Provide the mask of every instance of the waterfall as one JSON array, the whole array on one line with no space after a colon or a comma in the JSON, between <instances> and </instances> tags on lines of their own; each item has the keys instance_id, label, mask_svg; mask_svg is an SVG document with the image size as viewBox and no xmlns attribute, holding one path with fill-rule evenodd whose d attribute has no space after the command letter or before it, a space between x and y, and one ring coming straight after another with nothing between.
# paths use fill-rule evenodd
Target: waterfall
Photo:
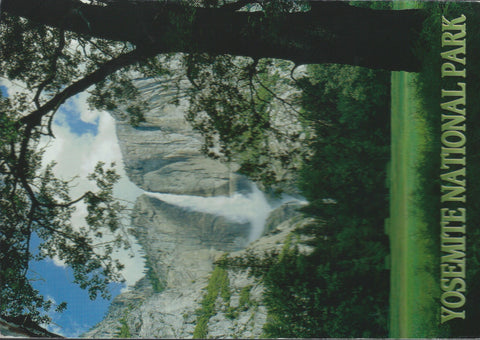
<instances>
[{"instance_id":1,"label":"waterfall","mask_svg":"<svg viewBox=\"0 0 480 340\"><path fill-rule=\"evenodd\" d=\"M231 222L240 223L249 223L251 227L249 238L249 242L257 239L262 235L266 221L270 213L275 208L269 204L263 192L259 190L255 183L251 183L251 192L247 194L243 194L236 192L230 196L221 196L207 197L184 195L167 194L163 193L145 192L146 195L163 201L167 203L188 209L192 211L207 213L224 217Z\"/></svg>"}]
</instances>

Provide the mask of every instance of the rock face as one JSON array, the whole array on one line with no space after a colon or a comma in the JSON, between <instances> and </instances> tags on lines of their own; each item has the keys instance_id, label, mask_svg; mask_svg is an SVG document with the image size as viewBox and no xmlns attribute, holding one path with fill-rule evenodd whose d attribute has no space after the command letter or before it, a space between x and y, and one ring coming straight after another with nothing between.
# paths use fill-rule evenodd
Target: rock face
<instances>
[{"instance_id":1,"label":"rock face","mask_svg":"<svg viewBox=\"0 0 480 340\"><path fill-rule=\"evenodd\" d=\"M290 220L294 217L300 216L298 211L302 206L297 202L287 202L271 212L269 216L266 221L264 229L264 235L275 231L279 231L278 226L284 222Z\"/></svg>"},{"instance_id":2,"label":"rock face","mask_svg":"<svg viewBox=\"0 0 480 340\"><path fill-rule=\"evenodd\" d=\"M216 268L214 262L223 256L242 256L247 251L259 254L274 250L280 251L288 235L298 226L309 222L297 212L298 204L285 204L271 213L264 236L248 245L250 225L230 222L226 218L208 213L194 212L143 194L137 200L132 218L132 230L144 251L146 260L146 275L131 289L115 298L104 320L83 336L95 338L116 337L179 338L205 337L212 338L235 338L260 337L267 318L267 311L262 301L263 286L244 271L235 271ZM237 165L227 165L215 160L207 159L200 151L203 139L189 126L184 117L185 103L180 100L180 105L169 104L172 94L161 92L161 83L150 80L139 80L136 85L140 90L141 96L149 102L151 109L145 116L146 121L136 128L129 125L120 111L113 113L117 120L117 133L122 151L127 174L135 184L146 191L184 195L208 196L231 195L235 192L249 192L251 186L246 178L235 173ZM205 303L207 296L214 301L213 306ZM207 319L200 317L209 314Z\"/></svg>"},{"instance_id":3,"label":"rock face","mask_svg":"<svg viewBox=\"0 0 480 340\"><path fill-rule=\"evenodd\" d=\"M117 134L123 155L126 171L131 181L144 190L156 192L206 196L227 195L236 190L236 182L242 182L242 177L235 174L236 166L224 164L218 161L206 158L200 151L203 141L201 136L191 128L184 118L186 104L183 100L177 105L171 103L173 94L161 92L162 86L157 81L147 80L138 80L136 84L140 91L142 98L148 102L150 109L145 115L146 122L142 123L137 127L131 126L120 110L112 113L117 120Z\"/></svg>"},{"instance_id":4,"label":"rock face","mask_svg":"<svg viewBox=\"0 0 480 340\"><path fill-rule=\"evenodd\" d=\"M242 249L246 244L249 232L249 224L237 224L229 222L224 218L204 213L193 212L143 195L137 200L133 221L136 238L142 246L152 266L157 278L168 288L177 288L191 285L191 283L205 277L211 272L213 259L220 253Z\"/></svg>"},{"instance_id":5,"label":"rock face","mask_svg":"<svg viewBox=\"0 0 480 340\"><path fill-rule=\"evenodd\" d=\"M146 196L141 196L137 202L137 212L134 219L138 239L145 250L146 256L153 265L153 278L151 273L138 282L133 289L116 297L110 308L106 318L84 336L93 338L116 337L120 336L122 327L128 328L129 336L143 338L187 338L198 337L199 315L204 311L204 299L211 290L212 278L215 274L213 262L223 256L236 257L250 253L260 257L266 252L280 252L283 248L286 240L293 230L312 221L295 210L300 205L288 204L280 207L272 212L271 224L280 221L277 216L288 211L288 217L275 227L271 227L269 233L245 247L244 241L247 229L245 225L228 223L224 219L207 214L193 213ZM206 325L204 337L213 338L259 338L262 334L262 328L267 319L267 311L262 301L263 287L261 283L249 276L247 271L224 270L227 279L224 287L228 292L228 301L218 290L212 314ZM162 291L154 291L152 279L162 280ZM299 250L307 253L311 250L303 245ZM225 243L219 242L223 236Z\"/></svg>"}]
</instances>

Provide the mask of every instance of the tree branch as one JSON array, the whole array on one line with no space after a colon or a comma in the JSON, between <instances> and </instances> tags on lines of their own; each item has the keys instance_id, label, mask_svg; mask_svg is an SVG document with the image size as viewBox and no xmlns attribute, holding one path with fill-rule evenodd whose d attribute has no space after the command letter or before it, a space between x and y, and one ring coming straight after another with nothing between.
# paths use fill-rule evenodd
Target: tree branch
<instances>
[{"instance_id":1,"label":"tree branch","mask_svg":"<svg viewBox=\"0 0 480 340\"><path fill-rule=\"evenodd\" d=\"M55 79L57 71L57 65L58 59L62 54L63 49L65 46L65 30L60 30L59 44L56 49L51 61L50 70L51 74L41 83L37 89L34 99L34 102L38 110L40 106L39 100L41 93L47 85ZM53 138L53 133L52 136Z\"/></svg>"},{"instance_id":2,"label":"tree branch","mask_svg":"<svg viewBox=\"0 0 480 340\"><path fill-rule=\"evenodd\" d=\"M238 10L249 4L255 3L259 3L261 1L257 0L240 0L235 2L226 4L220 7L222 10L231 11L233 12Z\"/></svg>"},{"instance_id":3,"label":"tree branch","mask_svg":"<svg viewBox=\"0 0 480 340\"><path fill-rule=\"evenodd\" d=\"M76 199L69 202L61 203L51 203L51 204L39 202L38 204L44 207L54 208L55 207L63 208L67 208L79 202L85 198L89 196L91 196L96 197L96 196L93 192L89 191L87 192L86 192L82 195Z\"/></svg>"},{"instance_id":4,"label":"tree branch","mask_svg":"<svg viewBox=\"0 0 480 340\"><path fill-rule=\"evenodd\" d=\"M290 103L284 99L279 96L274 92L267 86L263 84L260 80L258 76L255 76L255 77L257 81L260 85L263 88L271 95L276 99L280 101L284 106L288 107L296 113L300 115L300 112Z\"/></svg>"},{"instance_id":5,"label":"tree branch","mask_svg":"<svg viewBox=\"0 0 480 340\"><path fill-rule=\"evenodd\" d=\"M34 216L35 210L34 206L31 206L28 216L28 224L25 231L27 235L27 239L25 243L25 250L26 258L24 264L25 267L23 276L24 275L25 277L29 269L29 264L31 255L30 251L30 247L32 232L31 228L34 220Z\"/></svg>"},{"instance_id":6,"label":"tree branch","mask_svg":"<svg viewBox=\"0 0 480 340\"><path fill-rule=\"evenodd\" d=\"M91 73L67 87L56 95L42 106L28 115L21 118L18 123L21 125L31 123L37 126L40 122L40 119L51 111L55 110L69 98L85 90L91 86L103 80L111 74L125 67L146 59L157 54L154 50L135 49L130 52L121 55L104 63L95 71Z\"/></svg>"}]
</instances>

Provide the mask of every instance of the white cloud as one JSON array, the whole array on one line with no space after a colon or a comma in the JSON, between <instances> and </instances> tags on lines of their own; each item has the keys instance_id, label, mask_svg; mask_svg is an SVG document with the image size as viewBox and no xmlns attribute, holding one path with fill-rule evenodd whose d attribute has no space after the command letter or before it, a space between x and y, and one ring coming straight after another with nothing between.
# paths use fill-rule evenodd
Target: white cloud
<instances>
[{"instance_id":1,"label":"white cloud","mask_svg":"<svg viewBox=\"0 0 480 340\"><path fill-rule=\"evenodd\" d=\"M80 118L83 122L94 124L101 115L102 117L102 112L95 110L90 109L87 102L88 92L82 92L72 98L64 104L64 107L68 109L78 111L80 114Z\"/></svg>"},{"instance_id":2,"label":"white cloud","mask_svg":"<svg viewBox=\"0 0 480 340\"><path fill-rule=\"evenodd\" d=\"M4 78L0 78L0 86L2 86L6 87L8 96L11 97L18 93L25 92L26 88L25 84L22 83L18 81L13 82L8 79Z\"/></svg>"},{"instance_id":3,"label":"white cloud","mask_svg":"<svg viewBox=\"0 0 480 340\"><path fill-rule=\"evenodd\" d=\"M41 142L41 146L46 146L43 162L44 166L52 161L58 162L53 171L57 177L68 180L78 176L72 183L71 197L75 198L80 196L88 190L95 190L94 184L86 179L87 175L92 172L99 161L104 161L108 166L112 161L116 163L117 172L121 177L114 190L115 195L121 199L133 202L143 191L130 182L125 172L121 152L115 130L115 121L108 113L89 110L86 101L86 95L82 94L73 98L66 103L64 107L71 111L80 112L81 120L88 123L94 123L98 121L98 132L95 136L89 133L79 136L71 132L65 121L65 111L61 110L57 113L56 120L57 124L53 124L53 132L56 138L52 139L44 138ZM143 276L143 260L140 255L140 248L135 244L131 250L118 252L115 256L125 264L125 269L123 273L127 285L132 285ZM86 206L81 202L71 217L73 226L85 225ZM61 260L53 259L55 264L62 266ZM135 256L133 259L128 255L133 252Z\"/></svg>"},{"instance_id":4,"label":"white cloud","mask_svg":"<svg viewBox=\"0 0 480 340\"><path fill-rule=\"evenodd\" d=\"M62 268L67 268L67 266L64 261L61 260L56 256L54 257L53 258L48 261L50 261L55 265Z\"/></svg>"}]
</instances>

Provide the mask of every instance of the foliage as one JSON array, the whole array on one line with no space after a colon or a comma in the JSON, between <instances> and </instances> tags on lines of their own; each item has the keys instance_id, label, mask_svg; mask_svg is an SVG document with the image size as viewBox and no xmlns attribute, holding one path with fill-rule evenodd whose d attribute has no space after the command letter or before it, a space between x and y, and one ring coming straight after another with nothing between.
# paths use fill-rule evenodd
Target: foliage
<instances>
[{"instance_id":1,"label":"foliage","mask_svg":"<svg viewBox=\"0 0 480 340\"><path fill-rule=\"evenodd\" d=\"M260 277L274 265L277 261L278 255L275 251L265 252L260 256L252 251L251 249L247 249L244 255L240 257L223 257L219 259L214 263L221 268L226 268L239 271L244 270L248 270L249 275L256 277ZM260 257L262 258L260 261Z\"/></svg>"},{"instance_id":2,"label":"foliage","mask_svg":"<svg viewBox=\"0 0 480 340\"><path fill-rule=\"evenodd\" d=\"M120 325L118 333L116 337L117 338L130 338L133 336L132 335L129 328L127 319L130 313L133 308L133 306L129 306L125 311L123 317L119 320L121 327Z\"/></svg>"},{"instance_id":3,"label":"foliage","mask_svg":"<svg viewBox=\"0 0 480 340\"><path fill-rule=\"evenodd\" d=\"M331 198L341 202L349 197L362 197L366 194L370 195L371 207L365 204L354 209L375 209L375 202L383 202L386 192L380 176L376 175L384 172L385 163L389 158L389 90L388 73L347 66L331 65L326 67L316 66L311 67L312 76L310 80L303 80L300 86L304 89L304 106L306 110L305 116L315 124L318 138L314 145L316 153L306 164L303 171L305 180L302 186L308 199ZM330 126L326 127L316 122L318 118L323 119ZM309 181L313 177L314 182Z\"/></svg>"},{"instance_id":4,"label":"foliage","mask_svg":"<svg viewBox=\"0 0 480 340\"><path fill-rule=\"evenodd\" d=\"M385 268L384 260L388 253L388 240L383 231L383 224L388 212L388 195L385 187L386 167L389 157L389 73L341 65L310 66L308 78L300 79L298 83L303 92L303 119L315 129L316 140L312 144L315 153L305 159L300 175L300 185L303 195L311 202L303 211L318 220L296 231L314 237L308 244L315 248L311 255L301 255L297 247L299 238L294 235L287 237L280 253L273 252L260 257L248 252L243 258L221 259L218 264L227 268L248 269L251 274L262 279L265 287L264 301L268 309L268 320L263 329L266 337L385 337L388 333L387 319L388 311L389 273ZM324 198L332 198L334 203L324 203Z\"/></svg>"},{"instance_id":5,"label":"foliage","mask_svg":"<svg viewBox=\"0 0 480 340\"><path fill-rule=\"evenodd\" d=\"M311 77L300 85L304 91L304 106L307 119L313 120L318 139L314 144L315 154L306 163L302 172L300 185L305 196L312 202L305 211L325 221L323 227L316 231L316 243L314 253L303 261L301 256L295 264L286 260L286 266L296 266L298 273L303 274L303 267L313 266L308 272L315 272L317 277L313 279L312 294L307 293L316 313L323 317L310 321L321 328L316 332L325 336L347 337L356 336L367 337L387 335L388 296L389 292L389 274L384 265L385 257L388 253L388 239L383 233L384 220L388 214L388 193L385 186L386 166L390 152L390 98L389 73L348 66L326 65L310 67ZM323 204L323 198L335 199L336 204ZM329 127L314 122L319 118L326 121ZM307 279L303 287L312 283ZM310 287L303 290L309 293Z\"/></svg>"},{"instance_id":6,"label":"foliage","mask_svg":"<svg viewBox=\"0 0 480 340\"><path fill-rule=\"evenodd\" d=\"M190 95L190 106L186 117L205 138L203 152L210 157L229 162L233 161L240 165L239 171L253 180L260 181L267 187L287 181L286 174L296 170L306 149L302 147L301 141L305 139L303 126L296 126L293 122L298 121L298 90L295 94L294 81L289 75L294 65L288 62L265 59L255 60L248 58L225 55L212 57L205 55L190 55L185 58L187 75L194 86Z\"/></svg>"},{"instance_id":7,"label":"foliage","mask_svg":"<svg viewBox=\"0 0 480 340\"><path fill-rule=\"evenodd\" d=\"M119 178L112 168L105 168L104 164L98 164L94 172L88 178L96 183L98 191L85 193L81 198L86 204L88 213L86 220L90 227L73 228L70 219L75 209L68 193L69 182L60 180L53 176L53 163L44 169L40 176L36 177L34 172L19 179L16 174L4 168L1 185L2 199L0 203L2 212L0 245L2 252L0 259L0 293L2 297L0 305L3 314L16 315L28 314L33 320L48 320L48 316L41 315L52 307L52 302L43 298L33 287L27 275L30 261L48 258L56 258L72 268L75 282L88 291L91 299L95 299L98 294L108 298L108 283L121 280L120 271L124 266L110 257L114 249L123 246L128 246L121 232L121 223L123 206L112 197L113 185ZM19 184L20 180L26 180L35 190L33 200ZM35 233L41 240L37 250L31 248L30 242ZM104 228L113 235L107 242L102 237ZM61 303L56 308L59 312L66 307L66 303Z\"/></svg>"},{"instance_id":8,"label":"foliage","mask_svg":"<svg viewBox=\"0 0 480 340\"><path fill-rule=\"evenodd\" d=\"M383 10L392 9L393 4L392 2L382 1L349 1L350 4L354 6L369 8L378 9Z\"/></svg>"},{"instance_id":9,"label":"foliage","mask_svg":"<svg viewBox=\"0 0 480 340\"><path fill-rule=\"evenodd\" d=\"M128 245L123 224L125 205L113 197L113 187L119 178L114 169L115 165L99 163L88 178L98 189L73 199L69 193L74 180L63 180L55 177L55 163L42 165L43 150L39 149L40 138L53 138L52 125L55 113L64 101L91 84L84 81L111 58L117 58L132 49L123 44L107 42L35 23L24 19L7 16L2 13L0 25L0 77L7 79L11 91L15 88L17 92L7 97L0 95L0 249L0 314L13 316L28 315L33 321L44 322L49 320L47 314L54 304L33 288L29 276L29 261L55 258L63 262L73 270L74 280L81 288L87 289L91 299L95 299L99 293L104 298L109 297L108 286L110 282L123 280L120 274L123 265L110 257L114 250ZM142 120L138 113L144 106L133 85L128 65L124 65L123 71L116 74L105 75L104 82L97 82L97 89L92 91L91 104L98 108L114 108L121 103L130 114L132 122ZM76 205L81 202L87 206L87 216L83 226L73 226L70 221ZM30 247L32 237L39 237L40 243L37 250ZM58 311L65 309L65 302L55 306ZM158 65L151 61L147 68L154 70Z\"/></svg>"},{"instance_id":10,"label":"foliage","mask_svg":"<svg viewBox=\"0 0 480 340\"><path fill-rule=\"evenodd\" d=\"M246 311L253 305L257 306L256 305L250 298L250 292L252 288L252 285L247 285L240 290L240 293L238 306L234 307L230 305L227 305L227 308L225 314L226 317L233 320L234 319L238 318L240 312ZM252 316L253 318L253 313Z\"/></svg>"},{"instance_id":11,"label":"foliage","mask_svg":"<svg viewBox=\"0 0 480 340\"><path fill-rule=\"evenodd\" d=\"M240 292L239 305L238 307L242 310L246 310L252 303L251 299L250 298L250 294L252 287L251 285L246 285L248 286L243 287Z\"/></svg>"},{"instance_id":12,"label":"foliage","mask_svg":"<svg viewBox=\"0 0 480 340\"><path fill-rule=\"evenodd\" d=\"M206 338L208 331L208 322L215 312L215 304L219 295L228 304L231 295L229 283L228 272L224 269L217 266L213 271L209 280L204 297L201 303L201 308L196 311L197 315L196 327L195 327L193 335L194 338Z\"/></svg>"},{"instance_id":13,"label":"foliage","mask_svg":"<svg viewBox=\"0 0 480 340\"><path fill-rule=\"evenodd\" d=\"M120 319L121 327L118 336L118 338L130 338L132 337L129 327L125 318L121 318L123 319Z\"/></svg>"},{"instance_id":14,"label":"foliage","mask_svg":"<svg viewBox=\"0 0 480 340\"><path fill-rule=\"evenodd\" d=\"M152 286L154 292L156 293L160 293L165 290L165 283L161 281L152 264L150 260L147 256L144 256L145 260L146 276Z\"/></svg>"}]
</instances>

